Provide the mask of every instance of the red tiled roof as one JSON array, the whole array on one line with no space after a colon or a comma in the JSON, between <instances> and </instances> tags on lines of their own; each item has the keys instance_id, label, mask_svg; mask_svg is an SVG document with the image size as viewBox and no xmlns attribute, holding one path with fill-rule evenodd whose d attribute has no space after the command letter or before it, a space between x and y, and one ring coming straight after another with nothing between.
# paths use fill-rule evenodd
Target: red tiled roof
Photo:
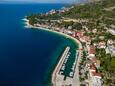
<instances>
[{"instance_id":1,"label":"red tiled roof","mask_svg":"<svg viewBox=\"0 0 115 86\"><path fill-rule=\"evenodd\" d=\"M90 64L90 69L95 70L96 70L96 68L94 64L92 64L91 66Z\"/></svg>"},{"instance_id":2,"label":"red tiled roof","mask_svg":"<svg viewBox=\"0 0 115 86\"><path fill-rule=\"evenodd\" d=\"M93 63L100 64L100 60L99 60L95 58L92 58L90 59Z\"/></svg>"},{"instance_id":3,"label":"red tiled roof","mask_svg":"<svg viewBox=\"0 0 115 86\"><path fill-rule=\"evenodd\" d=\"M82 37L83 36L83 32L75 32L75 35L78 36Z\"/></svg>"},{"instance_id":4,"label":"red tiled roof","mask_svg":"<svg viewBox=\"0 0 115 86\"><path fill-rule=\"evenodd\" d=\"M98 76L101 77L102 76L101 73L92 72L93 77L94 76Z\"/></svg>"},{"instance_id":5,"label":"red tiled roof","mask_svg":"<svg viewBox=\"0 0 115 86\"><path fill-rule=\"evenodd\" d=\"M97 63L97 59L96 58L92 58L90 59L93 63Z\"/></svg>"},{"instance_id":6,"label":"red tiled roof","mask_svg":"<svg viewBox=\"0 0 115 86\"><path fill-rule=\"evenodd\" d=\"M96 53L95 48L94 46L90 46L89 54L90 53L91 54L95 54Z\"/></svg>"}]
</instances>

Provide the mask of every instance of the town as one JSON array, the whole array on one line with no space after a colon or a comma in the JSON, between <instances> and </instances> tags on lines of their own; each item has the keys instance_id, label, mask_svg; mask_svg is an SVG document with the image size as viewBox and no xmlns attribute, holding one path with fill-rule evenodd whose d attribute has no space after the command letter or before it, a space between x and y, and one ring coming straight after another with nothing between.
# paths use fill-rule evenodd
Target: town
<instances>
[{"instance_id":1,"label":"town","mask_svg":"<svg viewBox=\"0 0 115 86\"><path fill-rule=\"evenodd\" d=\"M30 26L36 27L40 27L45 28L49 30L60 32L70 36L80 41L82 48L79 49L82 51L82 55L81 55L78 68L79 72L79 81L80 86L115 86L115 14L115 1L113 0L107 1L109 0L105 0L103 1L102 1L77 5L72 6L67 8L63 8L62 10L52 10L49 12L45 14L36 15L32 15L26 18L30 21L27 22L31 25ZM59 72L58 70L58 74L63 74L64 71L62 66L62 68ZM87 13L87 11L89 7L93 7L92 8L88 10L92 13ZM73 72L71 75L69 75L67 76L74 77ZM65 58L67 59L68 55L68 52ZM64 86L59 84L55 86ZM70 85L66 85L69 86L71 86L71 82ZM69 48L68 51L69 53ZM76 14L75 12L76 10Z\"/></svg>"}]
</instances>

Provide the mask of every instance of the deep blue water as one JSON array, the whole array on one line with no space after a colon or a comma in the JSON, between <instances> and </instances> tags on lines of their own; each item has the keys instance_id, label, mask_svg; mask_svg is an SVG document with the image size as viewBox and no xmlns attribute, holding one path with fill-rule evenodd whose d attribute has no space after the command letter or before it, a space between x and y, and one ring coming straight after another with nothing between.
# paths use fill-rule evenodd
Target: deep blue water
<instances>
[{"instance_id":1,"label":"deep blue water","mask_svg":"<svg viewBox=\"0 0 115 86\"><path fill-rule=\"evenodd\" d=\"M43 13L48 11L52 9L59 9L65 5L59 4L0 4L0 86L45 86L49 84L49 77L48 73L51 72L54 65L59 56L58 55L63 51L63 47L69 44L70 45L74 46L68 41L63 37L55 34L40 30L34 29L30 29L24 28L24 22L20 19L24 18L24 16L28 15L31 13Z\"/></svg>"}]
</instances>

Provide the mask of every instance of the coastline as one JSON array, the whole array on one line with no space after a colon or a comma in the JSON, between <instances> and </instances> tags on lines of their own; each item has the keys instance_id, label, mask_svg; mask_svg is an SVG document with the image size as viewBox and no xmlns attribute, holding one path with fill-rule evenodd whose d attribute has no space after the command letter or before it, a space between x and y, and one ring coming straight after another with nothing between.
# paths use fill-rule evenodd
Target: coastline
<instances>
[{"instance_id":1,"label":"coastline","mask_svg":"<svg viewBox=\"0 0 115 86\"><path fill-rule=\"evenodd\" d=\"M54 61L55 65L52 72L48 75L50 75L49 81L51 78L51 82L52 86L56 86L69 85L75 86L80 84L81 85L85 85L83 84L90 85L90 84L101 85L99 86L106 84L106 82L107 78L103 78L103 75L106 75L111 81L115 80L110 77L107 76L106 73L110 74L109 73L109 69L113 70L108 64L108 68L103 67L107 64L102 65L101 65L101 61L107 62L100 58L103 57L101 54L104 54L107 58L108 56L107 55L108 53L112 55L114 54L110 51L115 51L113 50L108 50L111 44L113 49L114 47L114 43L108 43L109 41L114 42L114 38L112 30L110 32L109 30L113 28L114 30L114 20L110 17L113 17L112 14L114 14L114 10L110 9L114 5L115 7L115 4L111 4L115 1L109 1L111 2L105 1L103 2L102 0L101 5L103 6L100 6L100 2L95 2L101 0L95 0L93 1L89 0L85 6L85 4L81 4L81 6L75 7L76 10L79 10L79 8L84 10L86 11L82 14L82 12L78 12L74 10L74 9L74 5L72 10L67 10L71 13L70 14L64 10L62 10L56 11L55 9L48 12L47 13L40 16L38 15L31 15L25 18L27 18L28 19L24 19L26 26L24 27L33 29L34 31L37 29L42 30L40 31L45 30L42 32L50 33L56 35L56 34L64 39L70 42L74 42L73 45L77 45L78 43L78 47L76 48L74 47L70 50L74 51L74 49L77 51L82 53L82 56L78 55L78 60L75 59L76 63L75 66L77 67L79 74L77 73L74 75L79 75L79 78L73 78L74 71L73 66L72 64L72 68L70 64L70 66L66 65L66 61L67 63L71 63L71 58L68 62L68 57L63 58L63 57L57 55L61 55L64 56L63 55L66 50L66 48L64 52L63 48L59 48L62 49L62 54L58 53L59 54L55 55L54 54L54 59L56 56L59 58L56 63ZM99 22L96 21L100 20L100 16L103 16L107 11L111 11L111 15L107 14L104 18L106 19ZM90 69L93 63L94 67L96 68L94 69L95 71L94 73L90 72ZM96 64L95 64L90 56L95 57L93 58L100 62ZM105 72L100 71L102 70L97 71L99 67L102 67ZM65 73L65 70L69 70L70 67L72 71L69 71L69 73ZM85 66L89 63L91 63L88 68ZM87 61L87 58L91 58L90 61L91 62ZM98 80L98 83L97 83L92 79L94 79ZM92 12L89 10L87 10L87 8L91 8ZM79 82L75 85L76 84L72 82L74 81ZM83 71L85 67L87 70L82 72L82 69ZM63 42L59 44L63 44L68 42ZM87 64L86 65L82 64L85 62ZM87 15L87 13L89 13L92 15ZM101 52L101 49L103 48L103 52ZM97 54L100 54L100 57L96 57L99 55ZM106 29L106 31L104 32L102 31ZM71 77L74 80L70 80ZM58 14L62 14L61 13L63 14L59 16ZM67 47L71 47L71 45L67 44L70 45ZM94 9L97 7L99 9ZM115 73L110 73L111 75ZM102 37L101 34L104 34ZM65 12L64 14L61 12ZM61 47L59 46L55 45L58 47ZM90 73L90 77L88 77L89 75ZM98 78L96 77L94 76L98 76ZM93 13L98 12L95 14ZM99 52L96 51L100 50ZM58 72L54 71L57 70ZM86 8L86 9L83 8L87 7ZM80 58L81 61L79 61ZM58 65L62 64L61 65L61 66ZM99 66L96 65L99 64ZM95 5L94 7L92 6ZM55 14L57 15L52 15ZM80 15L81 13L81 16L78 15ZM92 18L93 15L93 20ZM85 21L88 20L90 21ZM82 47L83 44L83 49ZM55 49L54 52L56 51ZM106 2L106 6L105 4ZM51 13L51 17L50 15ZM107 16L107 20L106 18ZM82 46L81 44L82 42ZM79 47L79 51L78 49ZM64 79L63 77L64 75ZM60 78L61 76L61 80Z\"/></svg>"},{"instance_id":2,"label":"coastline","mask_svg":"<svg viewBox=\"0 0 115 86\"><path fill-rule=\"evenodd\" d=\"M43 27L39 27L33 26L29 24L29 20L25 18L21 20L25 21L25 25L27 25L23 27L28 28L33 28L42 30L55 33L65 37L66 38L67 38L71 39L77 43L78 43L78 46L80 42L75 38L64 33L55 31L53 30L48 29Z\"/></svg>"},{"instance_id":3,"label":"coastline","mask_svg":"<svg viewBox=\"0 0 115 86\"><path fill-rule=\"evenodd\" d=\"M40 26L40 27L33 26L29 24L29 20L25 18L21 20L25 21L25 24L26 25L25 28L33 28L33 29L35 28L36 29L47 31L49 32L55 33L66 38L66 39L70 39L76 43L76 45L78 46L78 49L77 50L80 50L82 48L82 46L79 40L71 36L61 32L56 31L43 27ZM80 57L77 58L76 70L77 70L77 73L75 75L77 75L77 77L76 77L78 81L77 82L79 84L79 77L78 74L80 73L78 72L78 66L79 66ZM58 64L55 65L54 69L53 69L53 72L51 73L51 86L55 86L53 85L53 80L52 79L54 77L54 74L55 74L55 70L58 70L56 69L58 65ZM59 62L61 60L61 57L59 58ZM57 63L58 63L58 62Z\"/></svg>"}]
</instances>

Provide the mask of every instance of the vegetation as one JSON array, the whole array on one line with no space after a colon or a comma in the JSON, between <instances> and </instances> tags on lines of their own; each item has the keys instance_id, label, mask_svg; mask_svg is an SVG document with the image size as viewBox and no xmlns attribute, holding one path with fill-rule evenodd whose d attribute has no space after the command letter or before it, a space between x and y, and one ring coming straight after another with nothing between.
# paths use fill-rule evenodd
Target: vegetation
<instances>
[{"instance_id":1,"label":"vegetation","mask_svg":"<svg viewBox=\"0 0 115 86\"><path fill-rule=\"evenodd\" d=\"M115 67L115 57L113 57L111 61L112 70L115 72L115 69L114 71Z\"/></svg>"},{"instance_id":2,"label":"vegetation","mask_svg":"<svg viewBox=\"0 0 115 86\"><path fill-rule=\"evenodd\" d=\"M108 33L108 29L110 28L110 25L115 25L115 0L100 0L99 2L91 3L82 4L78 5L73 5L75 6L67 11L63 12L56 11L55 13L51 14L33 14L28 16L27 19L28 19L30 24L33 25L37 23L39 24L43 24L47 25L51 27L57 27L66 29L70 29L71 26L71 30L80 30L85 31L85 36L87 36L91 38L92 43L99 43L100 41L104 41L106 44L109 39L114 40L115 40L115 35ZM105 49L100 49L96 48L96 56L101 62L101 66L98 70L98 72L100 72L104 75L103 80L104 78L104 85L107 86L114 86L115 84L115 57L110 55L111 54L106 54L106 53ZM82 58L80 63L79 70L80 72L84 67L84 62L88 59L84 58L87 56L86 53L83 52L83 58ZM86 72L83 73L79 72L81 82L85 80L83 79L87 79L87 74ZM102 39L99 37L103 36L104 38ZM96 31L94 32L92 31L96 29ZM84 76L85 74L86 76ZM84 28L85 27L87 28ZM83 76L85 77L82 77Z\"/></svg>"},{"instance_id":3,"label":"vegetation","mask_svg":"<svg viewBox=\"0 0 115 86\"><path fill-rule=\"evenodd\" d=\"M94 28L100 25L99 24L99 23L103 23L108 25L115 24L115 0L101 0L100 2L90 3L83 4L79 5L75 5L73 8L69 9L69 11L62 12L56 11L55 13L51 14L33 14L28 16L28 17L26 18L30 20L30 24L32 24L32 25L38 22L39 20L47 20L47 21L47 24L49 20L57 20L57 21L53 21L54 25L60 26L61 27L65 27L67 28L68 26L72 26L73 29L76 29L77 26L77 29L81 29L81 25L87 25L88 27L93 29ZM71 22L66 22L63 20L67 18L76 20L79 19L87 19L90 21L88 22L72 22L70 21ZM60 23L57 23L57 22L59 19ZM43 21L45 22L46 22L46 21Z\"/></svg>"},{"instance_id":4,"label":"vegetation","mask_svg":"<svg viewBox=\"0 0 115 86\"><path fill-rule=\"evenodd\" d=\"M114 80L115 82L115 74L114 76L115 72L115 57L110 55L111 54L106 54L105 50L103 49L96 49L96 57L99 57L97 58L101 60L101 68L98 69L98 71L103 73L104 77L104 83L109 84L106 86L110 85L113 86L115 84ZM111 80L111 85L110 83Z\"/></svg>"}]
</instances>

